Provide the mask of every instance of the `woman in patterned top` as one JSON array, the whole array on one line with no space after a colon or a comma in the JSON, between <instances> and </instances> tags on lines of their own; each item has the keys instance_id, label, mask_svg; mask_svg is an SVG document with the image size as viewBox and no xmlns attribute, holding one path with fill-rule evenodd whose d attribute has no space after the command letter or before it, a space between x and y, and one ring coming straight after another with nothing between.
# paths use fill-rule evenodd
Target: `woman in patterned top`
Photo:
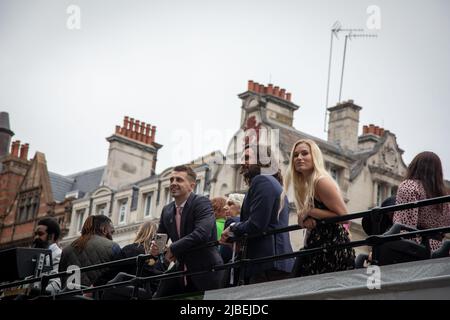
<instances>
[{"instance_id":1,"label":"woman in patterned top","mask_svg":"<svg viewBox=\"0 0 450 320\"><path fill-rule=\"evenodd\" d=\"M412 202L447 195L448 191L444 184L442 165L439 157L434 152L421 152L412 161L408 167L406 178L400 185L397 192L396 204ZM421 229L426 229L450 226L450 202L436 205L397 211L394 213L393 222L402 224ZM432 251L439 249L443 242L431 239L430 242L430 247Z\"/></svg>"},{"instance_id":2,"label":"woman in patterned top","mask_svg":"<svg viewBox=\"0 0 450 320\"><path fill-rule=\"evenodd\" d=\"M349 236L342 224L316 224L316 219L321 219L339 216L347 214L347 209L338 186L326 170L324 164L322 153L314 141L306 139L301 139L294 144L291 154L284 187L283 199L292 181L293 187L295 204L297 209L299 225L308 229L305 248L312 248L350 242ZM355 256L353 248L347 248L336 250L332 250L326 253L315 254L297 258L293 272L293 276L304 276L323 273L353 269Z\"/></svg>"}]
</instances>

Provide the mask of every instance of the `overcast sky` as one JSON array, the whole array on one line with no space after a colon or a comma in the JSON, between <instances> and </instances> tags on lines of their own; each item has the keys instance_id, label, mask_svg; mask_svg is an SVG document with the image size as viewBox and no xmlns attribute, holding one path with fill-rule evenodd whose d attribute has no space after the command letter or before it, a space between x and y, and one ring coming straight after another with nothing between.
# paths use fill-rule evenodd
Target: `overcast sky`
<instances>
[{"instance_id":1,"label":"overcast sky","mask_svg":"<svg viewBox=\"0 0 450 320\"><path fill-rule=\"evenodd\" d=\"M252 80L266 84L270 81L292 93L292 101L302 107L295 113L294 125L297 129L325 139L324 124L325 102L331 27L336 20L347 28L362 28L367 33L377 34L378 38L356 39L348 42L342 100L352 99L363 108L360 114L360 133L363 124L373 123L393 132L408 164L417 153L426 150L435 151L442 159L446 179L450 179L449 117L450 113L450 34L450 1L362 1L282 1L192 0L188 1L72 0L0 0L0 110L9 112L14 138L29 143L31 157L37 150L45 153L49 170L62 174L69 174L105 165L108 152L107 138L126 115L157 126L156 141L164 146L158 153L157 172L215 150L225 150L231 136L239 127L241 101L236 95L247 90L247 80ZM334 43L332 77L329 106L337 104L344 38L342 34ZM71 29L66 26L76 27L73 11L66 12L70 4L80 8L80 29ZM381 20L374 20L376 13L366 11L371 4L378 6Z\"/></svg>"}]
</instances>

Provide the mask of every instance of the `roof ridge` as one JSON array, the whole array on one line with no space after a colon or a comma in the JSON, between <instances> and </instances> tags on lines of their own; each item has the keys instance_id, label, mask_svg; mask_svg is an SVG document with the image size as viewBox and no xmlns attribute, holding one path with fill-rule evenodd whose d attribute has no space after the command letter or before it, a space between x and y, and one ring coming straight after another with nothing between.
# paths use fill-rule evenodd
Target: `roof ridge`
<instances>
[{"instance_id":1,"label":"roof ridge","mask_svg":"<svg viewBox=\"0 0 450 320\"><path fill-rule=\"evenodd\" d=\"M58 178L62 178L68 180L69 180L73 183L75 180L75 179L69 176L65 176L54 172L48 171L49 175L52 175Z\"/></svg>"},{"instance_id":2,"label":"roof ridge","mask_svg":"<svg viewBox=\"0 0 450 320\"><path fill-rule=\"evenodd\" d=\"M100 170L101 169L105 169L106 167L106 165L102 165L104 166L101 166L94 168L83 171L78 172L73 174L67 175L67 177L75 179L77 176L84 175L84 174Z\"/></svg>"}]
</instances>

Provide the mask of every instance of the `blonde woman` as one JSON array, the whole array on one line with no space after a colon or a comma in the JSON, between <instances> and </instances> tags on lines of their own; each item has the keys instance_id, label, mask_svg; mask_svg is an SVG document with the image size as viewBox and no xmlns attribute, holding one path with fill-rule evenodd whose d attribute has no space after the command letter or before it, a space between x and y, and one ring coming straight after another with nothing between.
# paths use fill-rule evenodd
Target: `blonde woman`
<instances>
[{"instance_id":1,"label":"blonde woman","mask_svg":"<svg viewBox=\"0 0 450 320\"><path fill-rule=\"evenodd\" d=\"M141 254L150 254L150 249L152 240L154 240L158 228L158 224L153 221L146 221L141 225L133 242L130 244L122 248L123 259L124 258L136 257ZM165 270L165 266L163 262L156 257L150 259L146 262L142 271L142 276L146 277L155 275L160 274ZM132 275L136 274L136 263L134 263L122 269L122 271ZM151 288L152 292L155 292L159 281L150 281Z\"/></svg>"},{"instance_id":2,"label":"blonde woman","mask_svg":"<svg viewBox=\"0 0 450 320\"><path fill-rule=\"evenodd\" d=\"M235 193L231 193L233 194L229 194L227 201L226 199L226 204L224 208L225 209L225 213L228 219L229 218L238 217L240 214L240 212L244 198L244 194Z\"/></svg>"},{"instance_id":3,"label":"blonde woman","mask_svg":"<svg viewBox=\"0 0 450 320\"><path fill-rule=\"evenodd\" d=\"M317 224L316 220L332 217L341 216L347 214L347 209L338 186L325 169L322 152L314 141L307 139L301 139L294 144L290 157L290 162L287 170L283 195L287 193L288 188L292 183L294 194L294 201L297 209L299 225L308 229L305 241L305 248L315 248L340 243L350 242L348 233L341 224ZM297 259L293 272L295 276L303 276L344 270L353 269L355 256L353 248L346 248L321 254L309 255Z\"/></svg>"}]
</instances>

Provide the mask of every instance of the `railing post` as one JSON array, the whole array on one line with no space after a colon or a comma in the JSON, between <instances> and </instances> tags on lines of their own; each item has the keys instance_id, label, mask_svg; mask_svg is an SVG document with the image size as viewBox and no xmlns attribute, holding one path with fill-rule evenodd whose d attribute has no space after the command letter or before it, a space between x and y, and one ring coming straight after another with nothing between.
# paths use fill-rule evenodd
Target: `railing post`
<instances>
[{"instance_id":1,"label":"railing post","mask_svg":"<svg viewBox=\"0 0 450 320\"><path fill-rule=\"evenodd\" d=\"M46 293L46 288L49 282L49 275L45 274L43 274L41 278L40 289L40 295L45 295Z\"/></svg>"},{"instance_id":2,"label":"railing post","mask_svg":"<svg viewBox=\"0 0 450 320\"><path fill-rule=\"evenodd\" d=\"M248 242L247 235L246 233L240 241L241 253L240 261L244 262L240 268L239 273L237 284L237 286L240 286L245 284L245 280L246 268L247 263L245 262L247 259L247 246Z\"/></svg>"},{"instance_id":3,"label":"railing post","mask_svg":"<svg viewBox=\"0 0 450 320\"><path fill-rule=\"evenodd\" d=\"M144 266L144 264L147 259L146 255L139 254L136 258L136 273L135 275L136 277L133 282L134 288L133 287L132 299L134 300L138 300L139 298L139 286L142 282L136 278L141 277Z\"/></svg>"}]
</instances>

